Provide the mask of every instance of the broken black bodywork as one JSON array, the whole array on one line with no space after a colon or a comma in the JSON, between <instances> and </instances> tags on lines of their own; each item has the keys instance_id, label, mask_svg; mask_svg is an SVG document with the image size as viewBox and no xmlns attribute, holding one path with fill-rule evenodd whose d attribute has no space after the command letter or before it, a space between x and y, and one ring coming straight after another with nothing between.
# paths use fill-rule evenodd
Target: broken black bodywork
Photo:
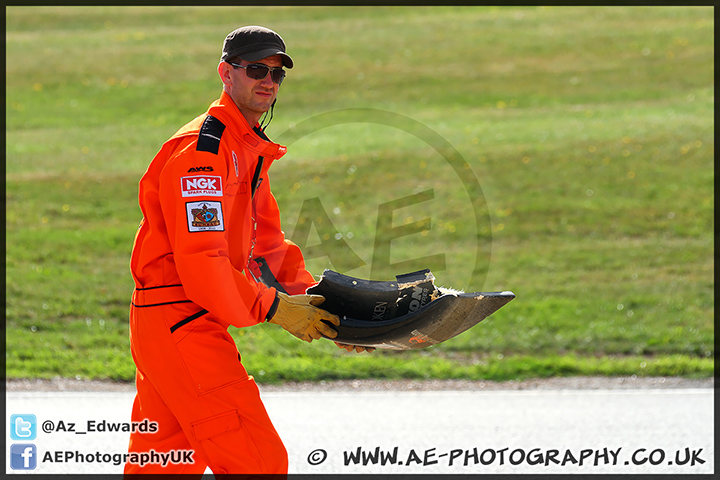
<instances>
[{"instance_id":1,"label":"broken black bodywork","mask_svg":"<svg viewBox=\"0 0 720 480\"><path fill-rule=\"evenodd\" d=\"M320 307L340 317L340 325L335 327L339 334L333 341L346 344L398 350L418 349L437 344L456 336L472 327L516 297L510 291L466 293L435 287L433 274L427 269L395 277L396 281L374 281L355 278L326 269L319 283L308 289L307 293L322 295L326 299Z\"/></svg>"}]
</instances>

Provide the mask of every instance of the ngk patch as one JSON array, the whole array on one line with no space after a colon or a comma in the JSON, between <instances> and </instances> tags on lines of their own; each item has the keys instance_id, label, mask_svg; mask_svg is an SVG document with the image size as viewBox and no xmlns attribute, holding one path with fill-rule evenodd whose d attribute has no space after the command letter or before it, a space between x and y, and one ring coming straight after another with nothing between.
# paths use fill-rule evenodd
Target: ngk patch
<instances>
[{"instance_id":1,"label":"ngk patch","mask_svg":"<svg viewBox=\"0 0 720 480\"><path fill-rule=\"evenodd\" d=\"M214 231L224 231L224 224L222 212L222 202L190 202L186 203L188 226L189 232Z\"/></svg>"},{"instance_id":2,"label":"ngk patch","mask_svg":"<svg viewBox=\"0 0 720 480\"><path fill-rule=\"evenodd\" d=\"M222 196L222 178L219 176L189 176L181 177L181 191L183 197L210 196Z\"/></svg>"}]
</instances>

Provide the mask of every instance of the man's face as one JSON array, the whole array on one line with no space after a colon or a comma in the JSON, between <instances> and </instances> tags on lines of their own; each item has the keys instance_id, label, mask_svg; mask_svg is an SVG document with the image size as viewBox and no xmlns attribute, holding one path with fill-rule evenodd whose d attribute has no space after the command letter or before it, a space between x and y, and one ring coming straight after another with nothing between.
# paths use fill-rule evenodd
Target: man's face
<instances>
[{"instance_id":1,"label":"man's face","mask_svg":"<svg viewBox=\"0 0 720 480\"><path fill-rule=\"evenodd\" d=\"M257 122L264 112L268 111L275 100L280 86L272 81L272 76L269 72L263 79L257 80L248 77L244 68L237 68L225 63L227 67L227 76L223 78L226 90L248 121L252 127ZM245 66L251 63L261 64L271 67L282 67L282 60L278 54L255 62L248 62L243 60L239 62L233 62Z\"/></svg>"}]
</instances>

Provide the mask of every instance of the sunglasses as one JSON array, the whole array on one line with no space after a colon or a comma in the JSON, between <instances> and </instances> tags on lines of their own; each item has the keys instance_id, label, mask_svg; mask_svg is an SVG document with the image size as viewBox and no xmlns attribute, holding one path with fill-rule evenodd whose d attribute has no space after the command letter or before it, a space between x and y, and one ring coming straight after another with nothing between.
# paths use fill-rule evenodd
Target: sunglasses
<instances>
[{"instance_id":1,"label":"sunglasses","mask_svg":"<svg viewBox=\"0 0 720 480\"><path fill-rule=\"evenodd\" d=\"M271 77L273 82L279 85L282 83L285 77L286 73L281 67L270 67L263 64L255 63L244 66L230 62L226 62L234 67L245 69L247 77L256 80L260 80L265 78L270 71L272 73Z\"/></svg>"}]
</instances>

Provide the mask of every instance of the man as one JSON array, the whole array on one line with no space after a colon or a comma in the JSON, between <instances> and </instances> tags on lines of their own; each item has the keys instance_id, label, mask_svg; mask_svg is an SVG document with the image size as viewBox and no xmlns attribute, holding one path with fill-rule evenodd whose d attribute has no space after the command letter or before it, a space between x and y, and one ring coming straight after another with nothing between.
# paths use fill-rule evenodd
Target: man
<instances>
[{"instance_id":1,"label":"man","mask_svg":"<svg viewBox=\"0 0 720 480\"><path fill-rule=\"evenodd\" d=\"M277 204L266 176L271 163L284 155L287 149L269 140L258 123L263 115L272 110L286 69L294 67L281 36L265 27L239 27L226 37L218 70L223 86L222 96L204 113L184 126L163 145L140 182L139 202L144 217L136 236L130 268L136 285L130 313L131 350L137 369L132 422L152 421L156 428L137 429L131 433L126 473L187 473L201 475L208 466L215 473L287 473L287 453L264 408L254 379L247 374L227 326L247 327L266 322L275 323L304 341L338 335L331 325L339 325L338 317L316 307L325 299L304 292L316 283L304 264L299 247L283 237ZM352 351L353 346L337 345Z\"/></svg>"}]
</instances>

